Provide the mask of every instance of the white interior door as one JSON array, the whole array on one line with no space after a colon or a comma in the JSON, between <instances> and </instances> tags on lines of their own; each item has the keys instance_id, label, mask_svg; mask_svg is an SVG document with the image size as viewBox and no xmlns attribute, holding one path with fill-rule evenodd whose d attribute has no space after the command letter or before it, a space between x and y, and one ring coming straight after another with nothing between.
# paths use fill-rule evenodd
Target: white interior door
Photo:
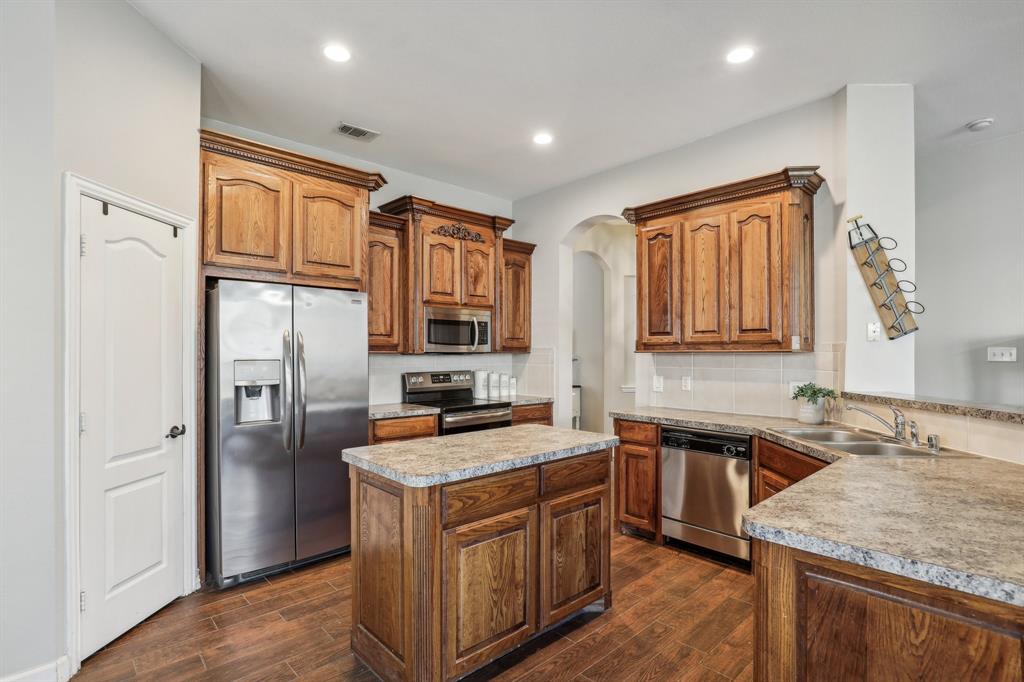
<instances>
[{"instance_id":1,"label":"white interior door","mask_svg":"<svg viewBox=\"0 0 1024 682\"><path fill-rule=\"evenodd\" d=\"M80 577L84 607L81 620L81 657L86 657L183 593L183 470L183 439L166 437L172 426L183 426L182 333L183 242L168 225L110 205L105 216L101 201L81 196L81 229L84 236L80 288L80 401L83 417L80 432Z\"/></svg>"}]
</instances>

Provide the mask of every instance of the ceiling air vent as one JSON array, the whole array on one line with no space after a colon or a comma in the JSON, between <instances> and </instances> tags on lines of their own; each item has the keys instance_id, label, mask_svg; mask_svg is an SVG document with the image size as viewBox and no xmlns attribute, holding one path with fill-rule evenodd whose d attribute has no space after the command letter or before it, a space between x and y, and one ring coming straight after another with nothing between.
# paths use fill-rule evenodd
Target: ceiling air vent
<instances>
[{"instance_id":1,"label":"ceiling air vent","mask_svg":"<svg viewBox=\"0 0 1024 682\"><path fill-rule=\"evenodd\" d=\"M366 142L369 142L379 137L380 133L376 131L371 130L343 122L337 127L336 131L340 134L350 138Z\"/></svg>"}]
</instances>

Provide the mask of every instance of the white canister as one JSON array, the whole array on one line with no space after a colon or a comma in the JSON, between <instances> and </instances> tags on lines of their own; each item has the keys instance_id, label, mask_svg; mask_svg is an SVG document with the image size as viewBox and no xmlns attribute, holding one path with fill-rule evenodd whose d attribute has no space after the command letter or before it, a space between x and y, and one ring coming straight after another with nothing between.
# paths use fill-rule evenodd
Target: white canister
<instances>
[{"instance_id":1,"label":"white canister","mask_svg":"<svg viewBox=\"0 0 1024 682\"><path fill-rule=\"evenodd\" d=\"M508 397L513 400L516 399L517 393L517 378L513 376L509 378L509 388Z\"/></svg>"},{"instance_id":2,"label":"white canister","mask_svg":"<svg viewBox=\"0 0 1024 682\"><path fill-rule=\"evenodd\" d=\"M488 399L488 372L485 370L476 370L474 373L474 383L473 394L475 399Z\"/></svg>"},{"instance_id":3,"label":"white canister","mask_svg":"<svg viewBox=\"0 0 1024 682\"><path fill-rule=\"evenodd\" d=\"M510 383L510 379L509 375L504 373L500 375L500 399L506 399L509 397Z\"/></svg>"},{"instance_id":4,"label":"white canister","mask_svg":"<svg viewBox=\"0 0 1024 682\"><path fill-rule=\"evenodd\" d=\"M497 400L500 398L500 374L491 371L488 376L488 399Z\"/></svg>"}]
</instances>

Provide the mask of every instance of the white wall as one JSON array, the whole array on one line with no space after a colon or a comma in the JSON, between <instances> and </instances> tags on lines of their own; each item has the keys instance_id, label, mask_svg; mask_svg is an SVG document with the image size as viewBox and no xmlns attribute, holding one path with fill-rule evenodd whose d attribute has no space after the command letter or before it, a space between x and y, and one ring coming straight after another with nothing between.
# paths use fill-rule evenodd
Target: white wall
<instances>
[{"instance_id":1,"label":"white wall","mask_svg":"<svg viewBox=\"0 0 1024 682\"><path fill-rule=\"evenodd\" d=\"M963 400L1024 405L1024 224L1024 132L1000 136L995 129L981 134L968 133L917 158L917 282L926 313L919 317L920 330L916 333L915 387L918 394ZM1016 346L1019 359L1014 363L989 363L986 352L988 346Z\"/></svg>"},{"instance_id":2,"label":"white wall","mask_svg":"<svg viewBox=\"0 0 1024 682\"><path fill-rule=\"evenodd\" d=\"M846 195L843 219L862 213L880 236L890 236L897 240L898 248L889 254L907 261L908 269L899 277L913 281L915 277L915 249L914 112L913 87L909 85L849 85L846 89L845 138L845 156ZM848 253L846 259L846 352L845 389L851 390L914 393L914 350L916 333L893 341L882 337L882 341L867 342L867 323L879 321L879 316L852 254Z\"/></svg>"},{"instance_id":3,"label":"white wall","mask_svg":"<svg viewBox=\"0 0 1024 682\"><path fill-rule=\"evenodd\" d=\"M58 380L59 233L55 218L57 207L57 178L54 163L54 7L51 1L0 2L0 679L35 669L35 679L53 678L57 659L63 649L62 554L59 548L59 407Z\"/></svg>"},{"instance_id":4,"label":"white wall","mask_svg":"<svg viewBox=\"0 0 1024 682\"><path fill-rule=\"evenodd\" d=\"M599 256L589 251L577 251L574 256L573 352L575 380L581 387L581 414L580 427L584 430L600 432L604 430L606 417L605 400L605 358L609 350L605 344L605 265Z\"/></svg>"},{"instance_id":5,"label":"white wall","mask_svg":"<svg viewBox=\"0 0 1024 682\"><path fill-rule=\"evenodd\" d=\"M274 136L209 118L202 118L202 127L248 139L370 172L380 172L388 182L384 187L370 195L370 203L374 208L392 199L410 194L442 203L493 215L513 217L511 201L451 184L325 149ZM521 239L521 232L516 224L505 233L510 238Z\"/></svg>"},{"instance_id":6,"label":"white wall","mask_svg":"<svg viewBox=\"0 0 1024 682\"><path fill-rule=\"evenodd\" d=\"M534 296L533 327L535 343L555 349L555 397L556 423L568 425L571 370L572 242L585 227L617 217L623 208L780 169L788 165L821 165L820 173L830 182L835 170L834 101L826 98L716 135L665 153L627 164L515 202L512 209L522 239L539 244L534 256L534 292L550 292L550 296ZM816 226L816 335L819 343L843 342L842 323L846 316L837 292L838 278L834 275L839 254L836 249L846 249L845 230L839 228L829 184L824 185L815 198ZM646 395L638 373L638 404Z\"/></svg>"}]
</instances>

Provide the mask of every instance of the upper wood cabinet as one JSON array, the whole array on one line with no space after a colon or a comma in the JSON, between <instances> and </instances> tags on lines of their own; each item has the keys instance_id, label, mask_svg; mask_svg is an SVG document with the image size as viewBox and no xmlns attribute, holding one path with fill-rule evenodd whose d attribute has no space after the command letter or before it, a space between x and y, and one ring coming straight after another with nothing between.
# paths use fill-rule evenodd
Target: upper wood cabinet
<instances>
[{"instance_id":1,"label":"upper wood cabinet","mask_svg":"<svg viewBox=\"0 0 1024 682\"><path fill-rule=\"evenodd\" d=\"M437 219L427 218L425 228L421 233L422 281L423 302L435 304L461 304L463 296L463 244L457 239L437 230L444 226Z\"/></svg>"},{"instance_id":2,"label":"upper wood cabinet","mask_svg":"<svg viewBox=\"0 0 1024 682\"><path fill-rule=\"evenodd\" d=\"M404 347L404 314L403 293L405 289L404 264L405 247L403 242L405 223L400 217L370 212L367 255L368 330L370 351L379 352L400 352Z\"/></svg>"},{"instance_id":3,"label":"upper wood cabinet","mask_svg":"<svg viewBox=\"0 0 1024 682\"><path fill-rule=\"evenodd\" d=\"M495 247L493 235L481 241L468 241L463 243L463 251L462 302L467 305L476 306L492 306L494 302L495 270Z\"/></svg>"},{"instance_id":4,"label":"upper wood cabinet","mask_svg":"<svg viewBox=\"0 0 1024 682\"><path fill-rule=\"evenodd\" d=\"M531 347L532 321L532 254L536 245L503 238L501 246L502 250L499 284L500 297L500 317L498 329L498 350L509 352L529 351Z\"/></svg>"},{"instance_id":5,"label":"upper wood cabinet","mask_svg":"<svg viewBox=\"0 0 1024 682\"><path fill-rule=\"evenodd\" d=\"M814 167L790 167L775 173L624 210L623 215L637 227L637 351L770 351L813 350L813 196L824 180Z\"/></svg>"},{"instance_id":6,"label":"upper wood cabinet","mask_svg":"<svg viewBox=\"0 0 1024 682\"><path fill-rule=\"evenodd\" d=\"M203 186L203 258L209 275L365 290L368 208L368 194L385 183L381 175L355 170L275 148L207 130L200 133Z\"/></svg>"}]
</instances>

